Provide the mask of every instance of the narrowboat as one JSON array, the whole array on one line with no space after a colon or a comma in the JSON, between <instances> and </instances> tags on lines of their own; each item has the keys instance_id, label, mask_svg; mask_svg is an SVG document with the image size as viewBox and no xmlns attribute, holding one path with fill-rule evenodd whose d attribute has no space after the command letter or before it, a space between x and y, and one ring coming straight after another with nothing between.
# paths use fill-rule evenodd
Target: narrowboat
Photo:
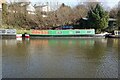
<instances>
[{"instance_id":1,"label":"narrowboat","mask_svg":"<svg viewBox=\"0 0 120 80\"><path fill-rule=\"evenodd\" d=\"M93 29L76 29L72 30L74 29L70 29L68 30L31 30L30 33L30 37L94 37L95 33L95 30Z\"/></svg>"},{"instance_id":2,"label":"narrowboat","mask_svg":"<svg viewBox=\"0 0 120 80\"><path fill-rule=\"evenodd\" d=\"M109 35L106 37L113 38L120 38L120 31L119 30L115 30L113 35Z\"/></svg>"}]
</instances>

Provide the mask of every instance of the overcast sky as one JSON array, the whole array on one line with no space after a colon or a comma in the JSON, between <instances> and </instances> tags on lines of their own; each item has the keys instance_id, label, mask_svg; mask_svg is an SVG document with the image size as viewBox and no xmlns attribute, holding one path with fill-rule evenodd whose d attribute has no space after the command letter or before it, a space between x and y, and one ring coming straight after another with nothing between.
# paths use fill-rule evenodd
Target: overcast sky
<instances>
[{"instance_id":1,"label":"overcast sky","mask_svg":"<svg viewBox=\"0 0 120 80\"><path fill-rule=\"evenodd\" d=\"M74 6L82 2L84 2L93 1L91 2L97 1L104 2L103 6L104 4L104 6L113 7L118 4L118 3L120 0L7 0L8 2L11 1L26 1L35 2L39 2L44 3L45 2L58 3L56 2L61 3L65 3L65 4L70 6Z\"/></svg>"}]
</instances>

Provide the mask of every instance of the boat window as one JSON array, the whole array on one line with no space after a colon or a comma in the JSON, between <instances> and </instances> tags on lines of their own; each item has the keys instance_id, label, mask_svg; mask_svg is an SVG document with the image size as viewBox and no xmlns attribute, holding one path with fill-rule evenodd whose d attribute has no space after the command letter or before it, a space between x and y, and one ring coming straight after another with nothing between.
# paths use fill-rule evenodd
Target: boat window
<instances>
[{"instance_id":1,"label":"boat window","mask_svg":"<svg viewBox=\"0 0 120 80\"><path fill-rule=\"evenodd\" d=\"M62 34L62 32L60 31L58 31L57 34Z\"/></svg>"},{"instance_id":2,"label":"boat window","mask_svg":"<svg viewBox=\"0 0 120 80\"><path fill-rule=\"evenodd\" d=\"M77 34L81 32L80 31L76 31Z\"/></svg>"},{"instance_id":3,"label":"boat window","mask_svg":"<svg viewBox=\"0 0 120 80\"><path fill-rule=\"evenodd\" d=\"M0 30L0 33L6 33L6 31L4 30Z\"/></svg>"},{"instance_id":4,"label":"boat window","mask_svg":"<svg viewBox=\"0 0 120 80\"><path fill-rule=\"evenodd\" d=\"M117 33L120 34L120 32Z\"/></svg>"},{"instance_id":5,"label":"boat window","mask_svg":"<svg viewBox=\"0 0 120 80\"><path fill-rule=\"evenodd\" d=\"M87 31L87 33L91 33L91 31Z\"/></svg>"}]
</instances>

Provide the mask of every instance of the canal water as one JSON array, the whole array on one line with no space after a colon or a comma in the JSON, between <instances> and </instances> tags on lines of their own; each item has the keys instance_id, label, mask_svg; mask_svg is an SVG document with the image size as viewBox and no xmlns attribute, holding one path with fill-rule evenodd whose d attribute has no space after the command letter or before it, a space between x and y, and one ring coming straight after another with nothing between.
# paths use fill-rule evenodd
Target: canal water
<instances>
[{"instance_id":1,"label":"canal water","mask_svg":"<svg viewBox=\"0 0 120 80\"><path fill-rule=\"evenodd\" d=\"M5 78L117 78L118 76L118 54L119 50L118 48L120 39L94 39L88 39L84 38L80 39L55 39L51 38L53 39L34 39L26 40L6 39L2 39L2 77Z\"/></svg>"}]
</instances>

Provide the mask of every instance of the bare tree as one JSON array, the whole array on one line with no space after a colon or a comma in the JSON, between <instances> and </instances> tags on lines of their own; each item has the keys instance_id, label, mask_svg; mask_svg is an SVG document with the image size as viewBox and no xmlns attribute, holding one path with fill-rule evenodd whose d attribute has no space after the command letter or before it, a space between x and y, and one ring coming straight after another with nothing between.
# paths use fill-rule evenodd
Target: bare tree
<instances>
[{"instance_id":1,"label":"bare tree","mask_svg":"<svg viewBox=\"0 0 120 80\"><path fill-rule=\"evenodd\" d=\"M83 17L86 17L87 15L88 10L88 6L85 4L80 4L73 8L70 8L72 7L65 5L63 2L59 8L57 5L57 10L48 11L48 12L43 11L40 9L38 8L41 6L36 7L35 5L33 6L35 9L34 14L28 14L31 13L27 10L27 6L31 4L28 2L12 2L8 4L8 7L7 22L6 24L19 27L22 28L20 27L27 29L32 29L30 28L39 29L48 29L52 27L66 25L72 25L77 20ZM46 15L46 17L42 16L45 15Z\"/></svg>"},{"instance_id":2,"label":"bare tree","mask_svg":"<svg viewBox=\"0 0 120 80\"><path fill-rule=\"evenodd\" d=\"M118 6L116 6L112 8L109 13L110 18L117 18L118 8Z\"/></svg>"}]
</instances>

